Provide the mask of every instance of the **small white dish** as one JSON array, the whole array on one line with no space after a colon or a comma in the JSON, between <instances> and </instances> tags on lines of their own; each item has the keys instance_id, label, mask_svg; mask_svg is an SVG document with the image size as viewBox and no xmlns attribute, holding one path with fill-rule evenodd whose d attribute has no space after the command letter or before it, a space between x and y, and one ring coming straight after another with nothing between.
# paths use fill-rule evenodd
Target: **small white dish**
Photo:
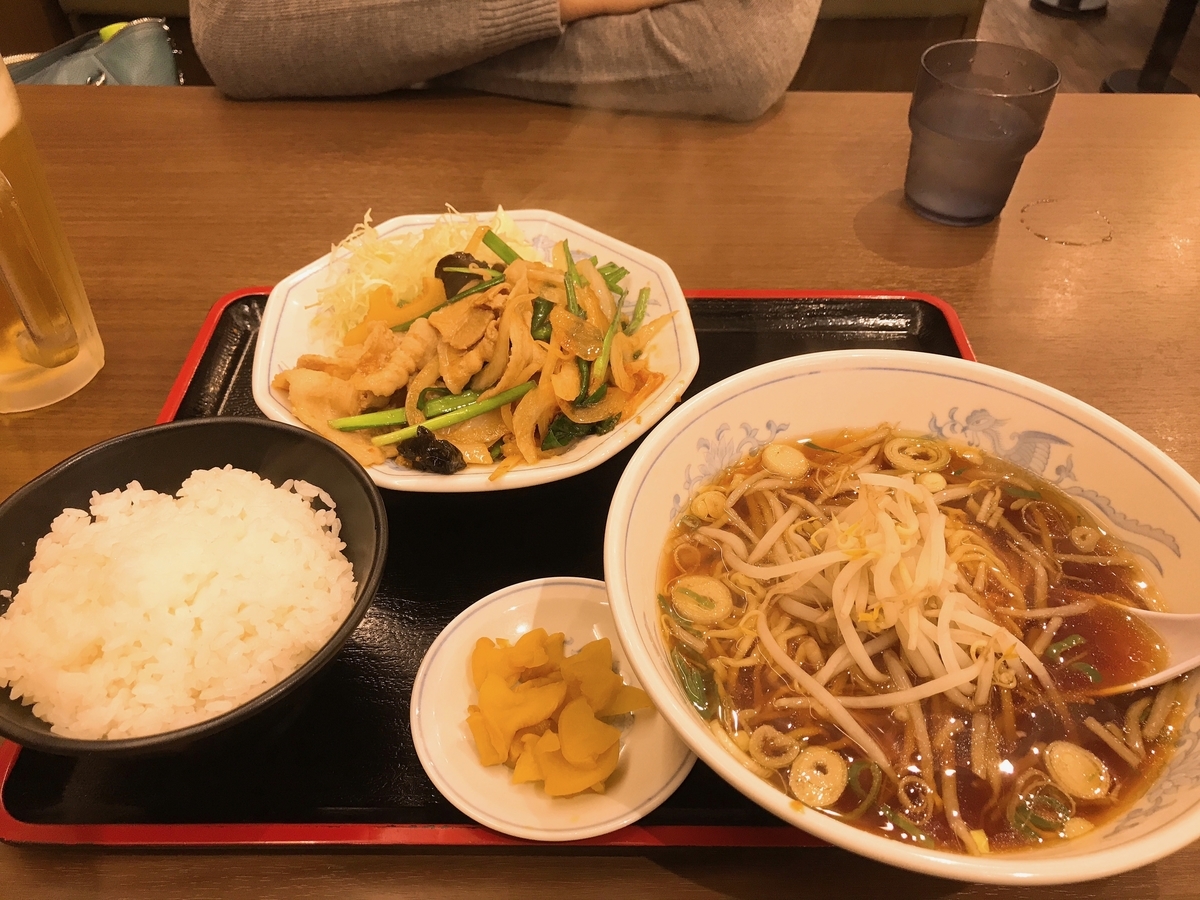
<instances>
[{"instance_id":1,"label":"small white dish","mask_svg":"<svg viewBox=\"0 0 1200 900\"><path fill-rule=\"evenodd\" d=\"M415 678L411 704L411 728L417 755L434 785L455 807L482 825L515 837L543 841L572 841L606 834L637 821L669 797L689 773L696 759L656 709L632 713L622 734L620 762L602 794L589 792L566 798L548 797L539 784L511 784L512 770L505 765L482 767L466 723L467 709L477 697L470 675L470 655L480 637L515 639L536 627L565 634L568 657L591 640L608 637L612 645L614 661L625 682L640 687L617 638L604 583L589 578L557 577L524 582L490 594L464 611L443 630L426 654Z\"/></svg>"},{"instance_id":2,"label":"small white dish","mask_svg":"<svg viewBox=\"0 0 1200 900\"><path fill-rule=\"evenodd\" d=\"M566 237L575 255L597 255L602 262L614 261L631 271L626 283L639 287L649 284L652 292L646 320L674 312L672 322L654 337L647 350L651 367L666 378L633 418L623 422L608 434L584 438L566 453L530 466L519 466L495 481L489 481L492 466L472 466L451 476L415 471L391 461L368 470L375 484L381 488L425 492L468 492L510 489L551 482L590 470L608 459L646 432L678 402L699 367L699 352L686 300L673 271L663 260L556 213L543 210L509 210L508 214L547 263L554 245ZM336 346L317 344L309 327L318 309L318 290L327 284L332 254L328 254L283 279L272 289L263 313L251 374L254 401L269 419L306 428L291 412L285 393L271 387L274 375L294 366L298 357L306 353L331 353ZM413 215L393 218L376 227L383 237L422 231L443 217L438 215ZM491 219L493 212L470 214L483 223Z\"/></svg>"}]
</instances>

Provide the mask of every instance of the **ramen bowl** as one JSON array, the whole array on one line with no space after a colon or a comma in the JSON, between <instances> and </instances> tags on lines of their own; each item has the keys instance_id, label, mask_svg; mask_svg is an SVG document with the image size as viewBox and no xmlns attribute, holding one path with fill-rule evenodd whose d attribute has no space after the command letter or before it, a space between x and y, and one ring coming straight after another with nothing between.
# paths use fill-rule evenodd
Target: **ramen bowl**
<instances>
[{"instance_id":1,"label":"ramen bowl","mask_svg":"<svg viewBox=\"0 0 1200 900\"><path fill-rule=\"evenodd\" d=\"M973 362L903 351L836 351L786 359L743 372L709 388L675 410L644 441L625 470L611 505L605 540L605 576L618 633L633 670L659 710L699 758L744 795L776 816L830 843L886 863L940 877L1000 884L1064 884L1116 874L1158 860L1200 837L1200 725L1193 686L1185 683L1175 749L1158 778L1125 811L1078 838L1044 843L1032 849L970 855L889 839L805 806L748 771L718 743L677 682L660 633L658 575L663 545L697 489L736 461L772 440L891 423L901 429L970 444L1030 470L1090 511L1133 551L1155 580L1171 612L1200 612L1200 598L1193 589L1200 576L1200 485L1162 452L1110 417L1065 394L1021 376Z\"/></svg>"}]
</instances>

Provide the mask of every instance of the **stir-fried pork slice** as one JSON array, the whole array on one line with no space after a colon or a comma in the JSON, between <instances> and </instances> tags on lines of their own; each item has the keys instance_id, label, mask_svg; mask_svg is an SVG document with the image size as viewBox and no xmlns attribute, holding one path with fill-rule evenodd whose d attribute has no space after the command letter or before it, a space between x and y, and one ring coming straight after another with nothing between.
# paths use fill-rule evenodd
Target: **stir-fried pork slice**
<instances>
[{"instance_id":1,"label":"stir-fried pork slice","mask_svg":"<svg viewBox=\"0 0 1200 900\"><path fill-rule=\"evenodd\" d=\"M406 333L394 333L381 323L374 323L370 333L364 342L364 351L350 382L355 389L372 393L381 397L388 397L406 385L413 374L421 369L434 355L438 341L436 332L426 319L416 319Z\"/></svg>"},{"instance_id":2,"label":"stir-fried pork slice","mask_svg":"<svg viewBox=\"0 0 1200 900\"><path fill-rule=\"evenodd\" d=\"M368 467L383 462L386 457L381 449L372 445L366 434L355 432L342 432L330 427L328 423L332 419L358 414L363 407L362 394L348 381L316 369L297 368L278 374L273 381L273 386L288 391L292 412L298 419L317 433L339 445L348 452L361 464Z\"/></svg>"},{"instance_id":3,"label":"stir-fried pork slice","mask_svg":"<svg viewBox=\"0 0 1200 900\"><path fill-rule=\"evenodd\" d=\"M494 313L487 309L478 307L471 310L456 330L452 333L442 335L442 340L452 348L458 350L467 350L479 342L484 335L488 326L498 320Z\"/></svg>"},{"instance_id":4,"label":"stir-fried pork slice","mask_svg":"<svg viewBox=\"0 0 1200 900\"><path fill-rule=\"evenodd\" d=\"M304 354L299 357L296 364L296 368L323 372L337 378L348 380L354 373L357 360L351 361L334 357L328 357L315 354ZM341 354L341 349L337 352Z\"/></svg>"},{"instance_id":5,"label":"stir-fried pork slice","mask_svg":"<svg viewBox=\"0 0 1200 900\"><path fill-rule=\"evenodd\" d=\"M456 350L466 350L478 342L483 335L489 322L500 317L509 296L508 292L497 289L460 300L431 314L429 320L444 341Z\"/></svg>"},{"instance_id":6,"label":"stir-fried pork slice","mask_svg":"<svg viewBox=\"0 0 1200 900\"><path fill-rule=\"evenodd\" d=\"M490 357L495 348L498 332L498 321L492 320L487 326L481 340L468 350L458 350L443 342L438 342L437 351L439 359L441 376L447 388L454 394L460 393L474 375L481 370Z\"/></svg>"}]
</instances>

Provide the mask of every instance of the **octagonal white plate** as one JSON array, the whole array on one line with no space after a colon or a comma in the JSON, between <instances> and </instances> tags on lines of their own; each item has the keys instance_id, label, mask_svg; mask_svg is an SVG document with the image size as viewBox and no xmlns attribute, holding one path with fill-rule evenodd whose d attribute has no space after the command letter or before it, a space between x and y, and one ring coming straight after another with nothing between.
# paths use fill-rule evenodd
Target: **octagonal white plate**
<instances>
[{"instance_id":1,"label":"octagonal white plate","mask_svg":"<svg viewBox=\"0 0 1200 900\"><path fill-rule=\"evenodd\" d=\"M538 784L511 784L511 770L505 765L482 767L465 719L476 694L470 678L470 656L479 637L515 639L538 626L550 633L564 632L568 656L593 639L609 638L616 668L628 684L639 686L618 639L603 582L562 576L525 582L499 590L472 605L445 628L426 653L415 679L410 712L412 735L419 759L434 785L453 805L480 824L512 836L539 841L569 841L606 834L637 821L669 797L689 773L696 759L657 710L642 710L623 718L620 761L603 794L589 792L565 798L547 796Z\"/></svg>"},{"instance_id":2,"label":"octagonal white plate","mask_svg":"<svg viewBox=\"0 0 1200 900\"><path fill-rule=\"evenodd\" d=\"M530 466L519 466L494 481L488 481L493 466L472 466L450 477L415 471L390 461L370 469L371 478L381 488L427 492L465 492L510 489L551 482L584 472L607 460L642 435L677 403L698 369L699 354L688 307L676 276L663 260L556 213L542 210L511 210L507 213L519 226L534 248L549 262L552 246L566 237L576 257L597 255L602 262L614 261L631 271L626 284L635 286L631 293L648 283L652 291L647 319L673 311L673 321L655 337L647 350L651 368L666 375L664 382L632 419L624 421L608 434L584 438L566 453ZM280 281L270 293L263 315L252 370L253 396L262 412L275 421L306 427L292 415L285 393L270 387L274 375L294 366L301 353L331 353L335 346L318 344L309 327L318 308L318 290L326 285L331 264L330 253ZM418 232L437 222L439 215L414 215L390 219L376 228L381 236ZM489 221L493 212L471 214L481 222Z\"/></svg>"}]
</instances>

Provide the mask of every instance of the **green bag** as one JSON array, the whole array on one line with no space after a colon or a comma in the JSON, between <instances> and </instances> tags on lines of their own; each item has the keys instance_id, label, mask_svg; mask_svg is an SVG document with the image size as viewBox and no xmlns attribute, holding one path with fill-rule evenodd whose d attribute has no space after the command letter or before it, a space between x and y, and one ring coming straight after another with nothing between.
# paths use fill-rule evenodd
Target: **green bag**
<instances>
[{"instance_id":1,"label":"green bag","mask_svg":"<svg viewBox=\"0 0 1200 900\"><path fill-rule=\"evenodd\" d=\"M99 85L132 85L155 86L180 85L182 81L175 59L175 52L165 20L157 18L147 18L111 26L81 35L49 51L4 59L12 79L17 84Z\"/></svg>"}]
</instances>

